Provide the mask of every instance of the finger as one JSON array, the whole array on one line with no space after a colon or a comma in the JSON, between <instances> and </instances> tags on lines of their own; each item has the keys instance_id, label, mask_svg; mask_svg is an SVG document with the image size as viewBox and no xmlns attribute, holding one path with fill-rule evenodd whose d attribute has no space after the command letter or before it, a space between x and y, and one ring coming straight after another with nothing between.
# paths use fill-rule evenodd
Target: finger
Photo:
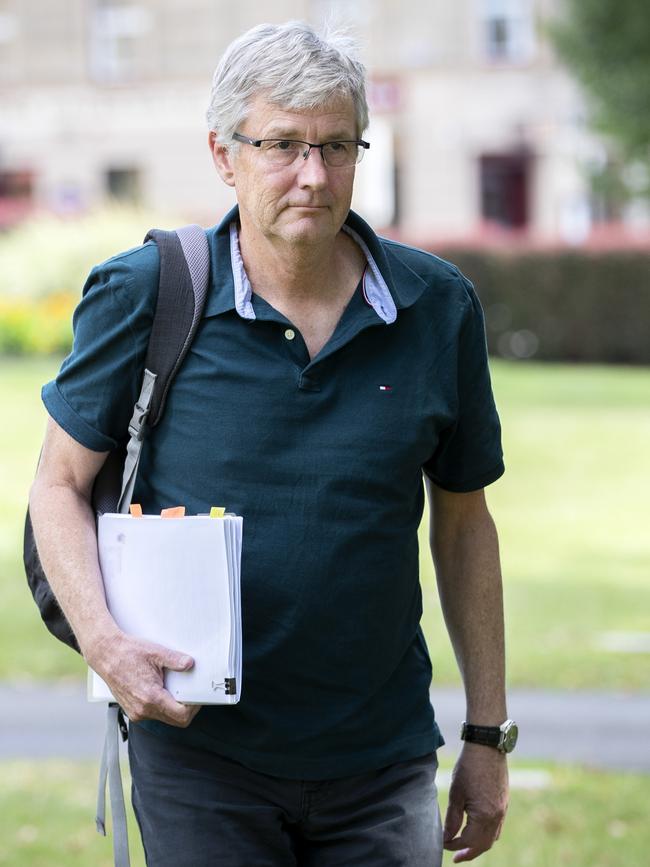
<instances>
[{"instance_id":1,"label":"finger","mask_svg":"<svg viewBox=\"0 0 650 867\"><path fill-rule=\"evenodd\" d=\"M465 843L461 842L458 837L445 847L448 851L455 852L453 860L456 862L460 860L471 860L489 849L489 846L484 848L480 846L469 846Z\"/></svg>"},{"instance_id":2,"label":"finger","mask_svg":"<svg viewBox=\"0 0 650 867\"><path fill-rule=\"evenodd\" d=\"M198 706L182 704L175 700L167 690L161 689L156 696L155 705L155 710L159 716L155 717L173 726L184 727L188 726L198 711Z\"/></svg>"},{"instance_id":3,"label":"finger","mask_svg":"<svg viewBox=\"0 0 650 867\"><path fill-rule=\"evenodd\" d=\"M470 817L459 836L445 844L446 850L458 852L453 861L464 860L471 860L491 848L496 838L497 826L492 822L478 822Z\"/></svg>"},{"instance_id":4,"label":"finger","mask_svg":"<svg viewBox=\"0 0 650 867\"><path fill-rule=\"evenodd\" d=\"M454 863L473 860L491 848L491 843L484 845L469 846L458 837L445 846L448 851L452 851L456 853L453 858Z\"/></svg>"},{"instance_id":5,"label":"finger","mask_svg":"<svg viewBox=\"0 0 650 867\"><path fill-rule=\"evenodd\" d=\"M187 708L191 711L191 716L190 721L194 719L201 709L203 707L200 705L194 705Z\"/></svg>"},{"instance_id":6,"label":"finger","mask_svg":"<svg viewBox=\"0 0 650 867\"><path fill-rule=\"evenodd\" d=\"M477 850L470 847L461 850L454 855L453 859L453 863L459 863L473 860L481 854L482 854L483 850Z\"/></svg>"},{"instance_id":7,"label":"finger","mask_svg":"<svg viewBox=\"0 0 650 867\"><path fill-rule=\"evenodd\" d=\"M130 720L134 722L140 722L144 720L157 720L173 726L186 727L196 715L195 706L187 706L176 701L169 692L160 685L155 685L147 689L145 693L141 692L129 696L124 700L116 696Z\"/></svg>"},{"instance_id":8,"label":"finger","mask_svg":"<svg viewBox=\"0 0 650 867\"><path fill-rule=\"evenodd\" d=\"M464 813L463 809L460 805L450 802L446 813L443 834L443 844L445 848L449 848L448 844L456 837L461 827Z\"/></svg>"},{"instance_id":9,"label":"finger","mask_svg":"<svg viewBox=\"0 0 650 867\"><path fill-rule=\"evenodd\" d=\"M159 647L155 651L154 656L157 663L161 668L177 671L185 671L191 669L194 664L193 658L187 654L181 653L167 648Z\"/></svg>"},{"instance_id":10,"label":"finger","mask_svg":"<svg viewBox=\"0 0 650 867\"><path fill-rule=\"evenodd\" d=\"M192 708L184 706L182 710L175 711L173 718L169 718L169 724L181 728L187 728L195 717L196 711Z\"/></svg>"}]
</instances>

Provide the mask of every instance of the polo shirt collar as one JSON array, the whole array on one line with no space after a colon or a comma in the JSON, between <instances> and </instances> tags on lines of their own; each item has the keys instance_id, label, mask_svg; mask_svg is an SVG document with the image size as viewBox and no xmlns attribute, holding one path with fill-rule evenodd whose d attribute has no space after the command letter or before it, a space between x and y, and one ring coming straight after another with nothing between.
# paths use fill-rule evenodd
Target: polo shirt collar
<instances>
[{"instance_id":1,"label":"polo shirt collar","mask_svg":"<svg viewBox=\"0 0 650 867\"><path fill-rule=\"evenodd\" d=\"M353 238L366 257L367 266L363 282L364 297L379 318L388 325L394 322L397 316L397 310L412 305L424 290L425 284L421 277L406 266L395 256L386 251L381 240L366 222L351 210L342 229ZM212 269L212 290L207 300L204 315L216 315L234 309L242 318L250 320L256 318L252 302L252 288L245 271L238 240L239 209L237 205L227 213L210 238ZM217 263L223 263L228 258L231 268L215 267Z\"/></svg>"},{"instance_id":2,"label":"polo shirt collar","mask_svg":"<svg viewBox=\"0 0 650 867\"><path fill-rule=\"evenodd\" d=\"M350 211L345 222L344 228L353 231L363 240L391 295L395 308L399 310L410 306L416 302L426 287L426 281L410 268L393 252L393 248L404 247L397 242L377 236L370 226L354 211Z\"/></svg>"},{"instance_id":3,"label":"polo shirt collar","mask_svg":"<svg viewBox=\"0 0 650 867\"><path fill-rule=\"evenodd\" d=\"M397 316L397 310L388 286L367 244L360 234L345 222L342 228L358 244L365 256L368 264L364 272L362 284L364 297L366 301L374 310L377 315L387 324L392 324Z\"/></svg>"}]
</instances>

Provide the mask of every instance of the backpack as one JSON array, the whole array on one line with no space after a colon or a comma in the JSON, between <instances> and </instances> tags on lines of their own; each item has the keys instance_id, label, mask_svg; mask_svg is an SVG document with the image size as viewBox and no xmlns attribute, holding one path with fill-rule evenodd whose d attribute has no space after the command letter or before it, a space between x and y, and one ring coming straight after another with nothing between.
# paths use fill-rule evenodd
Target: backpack
<instances>
[{"instance_id":1,"label":"backpack","mask_svg":"<svg viewBox=\"0 0 650 867\"><path fill-rule=\"evenodd\" d=\"M200 322L208 290L210 271L210 256L207 238L203 229L195 224L172 231L151 230L143 241L154 240L159 247L160 265L158 296L147 351L141 389L125 437L126 442L109 454L95 480L92 493L92 504L98 514L128 511L134 487L143 443L150 430L158 424L163 414L169 388L188 351ZM105 738L100 766L96 821L98 832L105 835L105 794L108 781L113 822L114 864L118 867L130 866L126 814L119 763L119 733L126 741L127 729L120 707L109 702ZM28 583L45 625L53 635L76 651L80 652L76 638L53 593L40 561L28 509L26 516L24 536L24 563Z\"/></svg>"},{"instance_id":2,"label":"backpack","mask_svg":"<svg viewBox=\"0 0 650 867\"><path fill-rule=\"evenodd\" d=\"M150 230L144 241L154 240L159 246L160 266L158 297L147 352L141 390L125 435L128 441L110 453L95 480L92 495L92 504L97 514L128 511L135 482L143 442L151 429L157 425L162 417L169 388L192 342L200 321L208 288L210 265L208 242L204 230L195 224L172 231ZM54 636L80 653L76 638L53 593L40 561L34 537L29 510L27 510L23 544L23 558L28 584L45 625Z\"/></svg>"}]
</instances>

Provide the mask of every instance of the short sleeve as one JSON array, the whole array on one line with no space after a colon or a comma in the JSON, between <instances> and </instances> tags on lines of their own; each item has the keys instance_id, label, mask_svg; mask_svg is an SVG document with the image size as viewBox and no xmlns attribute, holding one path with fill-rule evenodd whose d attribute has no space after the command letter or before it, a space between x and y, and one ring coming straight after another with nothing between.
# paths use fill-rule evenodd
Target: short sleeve
<instances>
[{"instance_id":1,"label":"short sleeve","mask_svg":"<svg viewBox=\"0 0 650 867\"><path fill-rule=\"evenodd\" d=\"M456 412L452 423L441 432L435 451L423 467L424 472L437 485L452 492L469 492L482 488L498 479L504 471L500 423L492 391L489 369L483 312L478 299L470 282L463 278L466 304L457 340L456 391Z\"/></svg>"},{"instance_id":2,"label":"short sleeve","mask_svg":"<svg viewBox=\"0 0 650 867\"><path fill-rule=\"evenodd\" d=\"M159 264L156 244L149 244L111 259L92 270L85 284L82 298L73 316L73 351L64 361L56 378L42 388L42 398L49 415L79 443L94 451L109 451L126 438L128 424L139 392L157 295Z\"/></svg>"}]
</instances>

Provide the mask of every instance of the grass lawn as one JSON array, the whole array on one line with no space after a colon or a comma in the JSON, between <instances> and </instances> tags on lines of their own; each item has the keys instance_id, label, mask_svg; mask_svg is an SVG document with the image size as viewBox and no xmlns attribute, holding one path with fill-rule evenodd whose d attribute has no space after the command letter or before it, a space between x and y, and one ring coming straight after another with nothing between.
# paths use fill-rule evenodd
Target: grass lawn
<instances>
[{"instance_id":1,"label":"grass lawn","mask_svg":"<svg viewBox=\"0 0 650 867\"><path fill-rule=\"evenodd\" d=\"M549 768L550 786L540 790L513 789L509 814L500 841L477 862L483 867L645 867L650 840L646 808L650 794L650 779L639 775L598 773L570 767ZM112 838L101 838L94 830L94 804L96 768L89 764L56 761L38 762L8 762L0 765L3 783L0 789L0 864L14 867L110 867ZM137 832L131 815L130 838L133 867L143 867L144 861ZM440 798L443 815L446 803L446 791L441 789ZM444 864L451 864L451 854L446 854Z\"/></svg>"},{"instance_id":2,"label":"grass lawn","mask_svg":"<svg viewBox=\"0 0 650 867\"><path fill-rule=\"evenodd\" d=\"M649 689L650 683L650 653L613 653L598 646L604 632L650 632L650 543L647 481L650 477L650 369L637 369L494 362L493 371L494 388L502 420L506 474L487 491L488 502L499 529L505 587L509 682L513 685L577 688ZM421 529L421 560L425 605L424 625L434 663L434 677L443 682L460 682L442 622L428 550L426 522Z\"/></svg>"},{"instance_id":3,"label":"grass lawn","mask_svg":"<svg viewBox=\"0 0 650 867\"><path fill-rule=\"evenodd\" d=\"M22 531L29 487L35 471L47 417L40 401L40 386L54 375L60 364L60 359L27 359L0 359L0 405L4 407L3 415L5 422L0 428L0 475L3 485L3 496L0 502L0 587L3 603L0 607L0 679L38 679L67 675L83 676L85 668L77 655L49 637L42 624L29 592L22 567Z\"/></svg>"},{"instance_id":4,"label":"grass lawn","mask_svg":"<svg viewBox=\"0 0 650 867\"><path fill-rule=\"evenodd\" d=\"M650 632L650 539L645 481L650 477L650 370L494 362L494 387L502 418L507 474L488 491L488 499L500 531L506 596L510 684L515 685L579 688L647 689L650 682L650 653L613 653L597 646L604 632ZM0 678L35 678L83 675L81 660L46 635L26 588L20 559L23 514L45 422L38 389L58 368L58 360L4 360L0 360L0 397L5 423L0 430L0 474L4 488L0 511ZM424 624L434 662L434 674L439 684L459 681L440 615L423 523L421 539L425 615Z\"/></svg>"}]
</instances>

